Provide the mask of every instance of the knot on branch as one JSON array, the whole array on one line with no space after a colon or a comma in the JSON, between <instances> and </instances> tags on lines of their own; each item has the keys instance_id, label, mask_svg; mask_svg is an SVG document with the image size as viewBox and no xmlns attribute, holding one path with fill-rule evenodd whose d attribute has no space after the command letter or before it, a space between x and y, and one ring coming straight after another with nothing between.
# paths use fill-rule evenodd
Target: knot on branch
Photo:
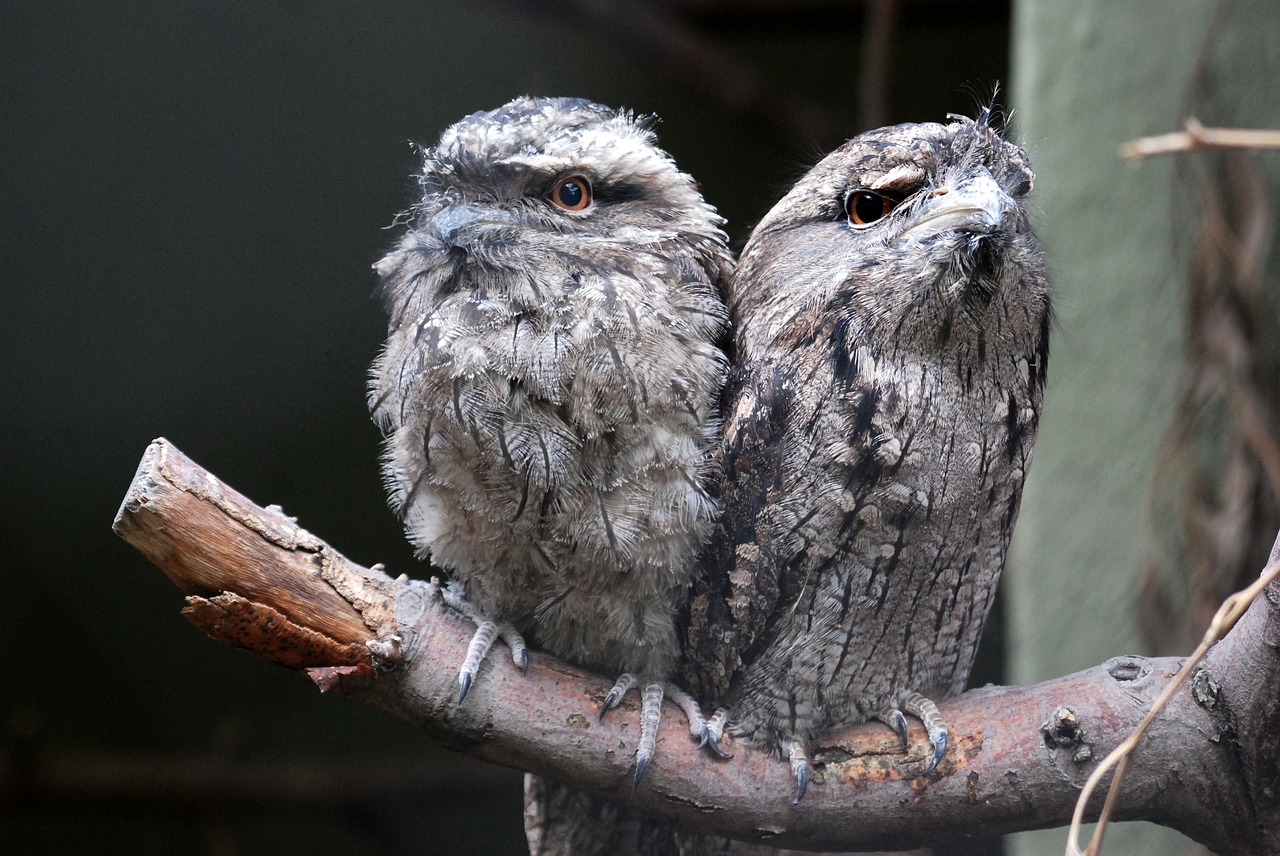
<instances>
[{"instance_id":1,"label":"knot on branch","mask_svg":"<svg viewBox=\"0 0 1280 856\"><path fill-rule=\"evenodd\" d=\"M1123 655L1109 659L1104 665L1108 675L1118 682L1133 682L1141 680L1151 674L1152 669L1149 659L1133 655Z\"/></svg>"},{"instance_id":2,"label":"knot on branch","mask_svg":"<svg viewBox=\"0 0 1280 856\"><path fill-rule=\"evenodd\" d=\"M1080 724L1077 714L1071 708L1063 706L1058 708L1041 727L1040 732L1048 749L1072 751L1072 760L1078 763L1083 763L1093 758L1092 746L1087 742L1085 733Z\"/></svg>"}]
</instances>

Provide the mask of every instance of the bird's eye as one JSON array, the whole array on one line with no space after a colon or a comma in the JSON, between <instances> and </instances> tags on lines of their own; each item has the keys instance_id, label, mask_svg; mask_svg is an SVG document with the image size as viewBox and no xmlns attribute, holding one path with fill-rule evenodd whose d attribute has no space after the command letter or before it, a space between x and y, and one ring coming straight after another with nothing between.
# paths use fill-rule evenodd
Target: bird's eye
<instances>
[{"instance_id":1,"label":"bird's eye","mask_svg":"<svg viewBox=\"0 0 1280 856\"><path fill-rule=\"evenodd\" d=\"M869 225L885 217L896 207L900 200L883 194L868 190L858 190L849 194L845 203L846 213L851 223L856 226L864 226Z\"/></svg>"},{"instance_id":2,"label":"bird's eye","mask_svg":"<svg viewBox=\"0 0 1280 856\"><path fill-rule=\"evenodd\" d=\"M584 177L576 175L561 179L553 186L547 197L552 204L569 211L583 211L591 205L592 199L591 183Z\"/></svg>"}]
</instances>

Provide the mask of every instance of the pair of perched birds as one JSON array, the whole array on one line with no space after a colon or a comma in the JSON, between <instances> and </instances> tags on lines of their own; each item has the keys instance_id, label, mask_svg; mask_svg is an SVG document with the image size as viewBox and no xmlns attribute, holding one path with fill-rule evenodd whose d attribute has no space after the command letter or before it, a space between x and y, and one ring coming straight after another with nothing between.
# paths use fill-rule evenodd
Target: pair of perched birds
<instances>
[{"instance_id":1,"label":"pair of perched birds","mask_svg":"<svg viewBox=\"0 0 1280 856\"><path fill-rule=\"evenodd\" d=\"M579 99L521 98L456 123L423 156L420 199L398 244L376 267L390 318L388 342L373 368L371 407L386 436L385 478L412 543L451 575L450 599L480 625L460 675L462 699L493 639L504 638L518 664L526 663L525 641L579 666L619 676L604 710L636 685L643 697L636 777L653 756L663 695L683 706L698 737L718 751L723 732L789 760L801 800L811 775L810 742L828 729L875 718L906 737L908 714L922 719L932 745L928 773L945 753L948 731L933 701L963 691L1006 554L1035 437L1046 367L1050 304L1043 258L1028 225L1025 200L1034 180L1024 150L1005 140L989 115L883 128L857 136L816 165L757 225L736 264L716 212L656 142L648 121ZM698 701L720 709L704 721Z\"/></svg>"}]
</instances>

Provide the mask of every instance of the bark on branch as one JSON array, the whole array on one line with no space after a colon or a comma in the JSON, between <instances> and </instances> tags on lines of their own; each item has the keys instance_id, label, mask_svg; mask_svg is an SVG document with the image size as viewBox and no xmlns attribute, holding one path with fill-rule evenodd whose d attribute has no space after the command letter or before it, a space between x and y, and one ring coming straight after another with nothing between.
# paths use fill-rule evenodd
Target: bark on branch
<instances>
[{"instance_id":1,"label":"bark on branch","mask_svg":"<svg viewBox=\"0 0 1280 856\"><path fill-rule=\"evenodd\" d=\"M978 688L941 704L954 740L940 767L927 777L914 777L928 742L917 724L905 756L892 732L869 723L828 736L815 756L819 778L800 805L792 808L790 769L772 757L736 744L732 760L718 762L695 750L678 710L669 706L655 759L639 788L631 788L631 764L639 717L633 698L600 721L596 713L612 682L535 653L524 676L503 656L490 656L465 703L457 705L457 672L473 628L441 602L431 584L355 564L274 507L260 508L193 463L164 439L149 446L114 524L115 530L161 568L188 596L184 614L209 634L306 673L319 685L379 705L420 726L443 744L488 761L543 775L670 820L683 829L806 849L907 849L966 835L994 834L1065 825L1089 771L1136 725L1181 663L1177 658L1118 657L1085 671L1032 686ZM1222 854L1280 854L1280 653L1280 593L1274 586L1244 616L1155 724L1129 769L1114 819L1144 819L1172 827Z\"/></svg>"}]
</instances>

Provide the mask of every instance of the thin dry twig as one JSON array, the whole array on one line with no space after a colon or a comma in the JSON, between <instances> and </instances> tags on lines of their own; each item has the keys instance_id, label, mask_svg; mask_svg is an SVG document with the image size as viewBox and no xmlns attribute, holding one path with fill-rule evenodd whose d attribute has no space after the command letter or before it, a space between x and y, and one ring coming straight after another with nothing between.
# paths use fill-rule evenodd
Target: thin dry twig
<instances>
[{"instance_id":1,"label":"thin dry twig","mask_svg":"<svg viewBox=\"0 0 1280 856\"><path fill-rule=\"evenodd\" d=\"M1098 856L1106 829L1131 757L1152 723L1173 696L1182 686L1211 647L1225 635L1267 586L1280 577L1280 560L1271 564L1256 581L1245 589L1228 597L1219 608L1199 645L1165 688L1136 729L1102 761L1089 777L1079 795L1068 834L1066 856ZM1086 806L1101 780L1112 767L1116 768L1104 806L1097 820L1097 825L1086 852L1079 849L1079 833L1084 822Z\"/></svg>"},{"instance_id":2,"label":"thin dry twig","mask_svg":"<svg viewBox=\"0 0 1280 856\"><path fill-rule=\"evenodd\" d=\"M1280 131L1224 128L1206 128L1194 117L1186 119L1185 131L1138 138L1122 144L1119 149L1120 156L1126 158L1138 158L1192 151L1208 147L1221 148L1280 149Z\"/></svg>"}]
</instances>

